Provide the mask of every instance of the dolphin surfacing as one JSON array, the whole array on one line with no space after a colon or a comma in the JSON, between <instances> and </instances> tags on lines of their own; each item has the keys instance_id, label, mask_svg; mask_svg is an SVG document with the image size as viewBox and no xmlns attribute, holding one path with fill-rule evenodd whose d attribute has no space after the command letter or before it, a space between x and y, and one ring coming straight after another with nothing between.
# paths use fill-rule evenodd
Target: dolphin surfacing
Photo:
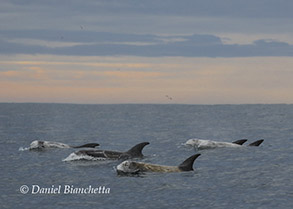
<instances>
[{"instance_id":1,"label":"dolphin surfacing","mask_svg":"<svg viewBox=\"0 0 293 209\"><path fill-rule=\"evenodd\" d=\"M194 161L202 154L196 154L191 156L184 161L178 166L169 166L153 164L141 162L132 161L128 160L124 161L116 167L116 169L117 173L121 175L126 174L137 174L143 172L160 172L164 173L169 172L180 172L193 171L193 165Z\"/></svg>"},{"instance_id":2,"label":"dolphin surfacing","mask_svg":"<svg viewBox=\"0 0 293 209\"><path fill-rule=\"evenodd\" d=\"M193 148L200 149L210 149L222 147L241 147L247 140L248 139L243 139L232 142L221 142L209 140L199 139L188 139L190 140L186 141L185 145L195 147ZM248 145L249 146L259 146L264 140L262 139L260 140L258 140Z\"/></svg>"},{"instance_id":3,"label":"dolphin surfacing","mask_svg":"<svg viewBox=\"0 0 293 209\"><path fill-rule=\"evenodd\" d=\"M36 140L32 142L31 143L29 149L30 150L43 150L47 148L94 148L98 146L100 145L97 143L90 143L78 146L73 146L66 144L58 142L48 141L44 141Z\"/></svg>"},{"instance_id":4,"label":"dolphin surfacing","mask_svg":"<svg viewBox=\"0 0 293 209\"><path fill-rule=\"evenodd\" d=\"M116 151L104 150L80 150L71 154L64 160L67 161L66 159L79 160L108 160L106 159L113 160L125 159L134 158L142 158L143 156L142 151L145 146L149 144L149 142L142 142L132 147L132 148L125 152Z\"/></svg>"}]
</instances>

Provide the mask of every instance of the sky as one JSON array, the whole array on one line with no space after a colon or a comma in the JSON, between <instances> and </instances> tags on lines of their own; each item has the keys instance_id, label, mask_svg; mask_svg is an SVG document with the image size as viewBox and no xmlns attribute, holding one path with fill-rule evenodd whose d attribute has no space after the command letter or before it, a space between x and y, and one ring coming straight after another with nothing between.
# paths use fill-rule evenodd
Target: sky
<instances>
[{"instance_id":1,"label":"sky","mask_svg":"<svg viewBox=\"0 0 293 209\"><path fill-rule=\"evenodd\" d=\"M117 103L224 104L293 103L293 1L289 0L174 0L82 0L49 0L0 0L0 102L33 102L101 104Z\"/></svg>"}]
</instances>

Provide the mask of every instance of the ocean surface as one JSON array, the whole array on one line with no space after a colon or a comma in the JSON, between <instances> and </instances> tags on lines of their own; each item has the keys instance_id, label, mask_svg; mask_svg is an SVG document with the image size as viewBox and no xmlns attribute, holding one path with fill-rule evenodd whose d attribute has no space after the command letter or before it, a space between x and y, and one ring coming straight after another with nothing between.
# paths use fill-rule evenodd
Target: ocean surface
<instances>
[{"instance_id":1,"label":"ocean surface","mask_svg":"<svg viewBox=\"0 0 293 209\"><path fill-rule=\"evenodd\" d=\"M0 186L1 208L72 208L101 208L105 209L124 208L212 208L238 208L266 208L293 208L293 105L280 104L276 105L153 105L149 104L93 105L61 104L20 104L0 103L0 128L1 158ZM31 151L27 150L32 140L42 140L55 141L73 145L79 145L87 143L100 143L99 149L126 151L134 145L146 141L151 142L143 150L145 158L136 160L151 163L176 166L188 157L196 153L202 154L194 163L194 171L177 173L147 173L136 176L118 176L114 168L122 161L62 161L76 149L49 149L45 151ZM259 147L222 148L199 151L183 145L190 138L197 138L230 142L245 138L250 142L260 139L265 139ZM95 193L79 193L73 188L97 188ZM45 192L47 188L57 188L54 193ZM65 191L68 186L71 191Z\"/></svg>"}]
</instances>

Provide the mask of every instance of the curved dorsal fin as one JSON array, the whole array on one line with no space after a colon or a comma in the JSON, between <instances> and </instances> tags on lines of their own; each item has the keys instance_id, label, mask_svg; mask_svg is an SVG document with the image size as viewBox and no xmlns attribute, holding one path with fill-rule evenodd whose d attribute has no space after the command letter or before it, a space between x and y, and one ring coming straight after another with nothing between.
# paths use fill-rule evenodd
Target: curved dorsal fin
<instances>
[{"instance_id":1,"label":"curved dorsal fin","mask_svg":"<svg viewBox=\"0 0 293 209\"><path fill-rule=\"evenodd\" d=\"M193 164L195 160L196 159L202 154L195 154L188 158L177 167L182 171L192 171L193 169Z\"/></svg>"},{"instance_id":2,"label":"curved dorsal fin","mask_svg":"<svg viewBox=\"0 0 293 209\"><path fill-rule=\"evenodd\" d=\"M144 143L140 143L136 145L127 151L126 154L131 155L129 156L135 158L138 157L143 157L142 150L146 145L151 144L148 142L142 142Z\"/></svg>"},{"instance_id":3,"label":"curved dorsal fin","mask_svg":"<svg viewBox=\"0 0 293 209\"><path fill-rule=\"evenodd\" d=\"M259 140L258 140L248 145L251 146L258 146L265 140L263 139Z\"/></svg>"},{"instance_id":4,"label":"curved dorsal fin","mask_svg":"<svg viewBox=\"0 0 293 209\"><path fill-rule=\"evenodd\" d=\"M240 139L242 140L238 140L233 142L232 143L240 145L242 145L248 140L246 139Z\"/></svg>"}]
</instances>

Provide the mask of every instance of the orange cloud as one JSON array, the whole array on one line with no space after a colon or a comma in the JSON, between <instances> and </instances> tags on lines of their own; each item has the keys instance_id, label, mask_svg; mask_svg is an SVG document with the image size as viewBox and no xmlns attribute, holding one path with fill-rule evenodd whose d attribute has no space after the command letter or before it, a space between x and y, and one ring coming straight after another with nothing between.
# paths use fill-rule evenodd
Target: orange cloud
<instances>
[{"instance_id":1,"label":"orange cloud","mask_svg":"<svg viewBox=\"0 0 293 209\"><path fill-rule=\"evenodd\" d=\"M163 76L163 73L159 72L151 72L145 71L147 72L137 71L105 71L102 73L106 76L121 78L126 79L140 79L155 78Z\"/></svg>"},{"instance_id":2,"label":"orange cloud","mask_svg":"<svg viewBox=\"0 0 293 209\"><path fill-rule=\"evenodd\" d=\"M253 58L182 58L178 57L170 58L108 57L55 57L37 56L24 59L18 58L5 58L9 61L1 61L0 81L0 101L30 101L61 102L94 103L119 103L123 102L158 103L171 102L166 100L165 94L173 98L172 102L179 103L256 103L263 102L268 103L277 102L293 103L293 85L292 81L293 75L293 59L284 57L280 58L265 58L261 57Z\"/></svg>"},{"instance_id":3,"label":"orange cloud","mask_svg":"<svg viewBox=\"0 0 293 209\"><path fill-rule=\"evenodd\" d=\"M2 80L8 79L27 80L27 79L42 80L47 79L48 77L45 70L39 67L30 67L26 68L17 70L11 70L0 72L0 76Z\"/></svg>"}]
</instances>

